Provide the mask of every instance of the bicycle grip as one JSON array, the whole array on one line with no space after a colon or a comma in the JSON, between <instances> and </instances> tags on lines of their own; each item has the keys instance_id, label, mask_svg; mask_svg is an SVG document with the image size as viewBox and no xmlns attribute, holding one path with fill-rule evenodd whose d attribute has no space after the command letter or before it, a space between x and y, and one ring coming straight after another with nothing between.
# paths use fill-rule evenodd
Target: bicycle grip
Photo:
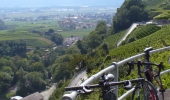
<instances>
[{"instance_id":1,"label":"bicycle grip","mask_svg":"<svg viewBox=\"0 0 170 100\"><path fill-rule=\"evenodd\" d=\"M71 87L65 87L65 91L71 91L78 90L82 90L83 88L83 86L75 86Z\"/></svg>"}]
</instances>

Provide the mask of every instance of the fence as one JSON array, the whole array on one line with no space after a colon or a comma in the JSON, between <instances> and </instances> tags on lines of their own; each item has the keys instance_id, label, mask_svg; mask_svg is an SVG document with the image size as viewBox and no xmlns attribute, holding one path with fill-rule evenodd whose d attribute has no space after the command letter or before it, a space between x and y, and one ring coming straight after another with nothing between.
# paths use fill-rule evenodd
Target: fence
<instances>
[{"instance_id":1,"label":"fence","mask_svg":"<svg viewBox=\"0 0 170 100\"><path fill-rule=\"evenodd\" d=\"M114 74L115 78L115 81L118 81L118 67L119 67L127 63L128 62L133 60L136 59L143 57L145 54L146 53L143 53L136 55L123 60L116 63L117 62L112 62L112 64L108 67L102 70L94 75L93 75L81 84L80 86L88 85L95 81L101 76L104 74L102 73L110 73ZM70 94L64 94L62 100L74 100L78 94L78 92L74 91ZM170 49L170 45L169 47L166 47L150 51L150 55L151 54L165 50L169 50ZM121 100L125 98L130 94L133 92L134 88L133 88L127 92L117 99L120 100ZM161 75L170 72L170 68L169 70L167 70L163 72L161 72ZM116 94L117 96L117 92L116 90Z\"/></svg>"}]
</instances>

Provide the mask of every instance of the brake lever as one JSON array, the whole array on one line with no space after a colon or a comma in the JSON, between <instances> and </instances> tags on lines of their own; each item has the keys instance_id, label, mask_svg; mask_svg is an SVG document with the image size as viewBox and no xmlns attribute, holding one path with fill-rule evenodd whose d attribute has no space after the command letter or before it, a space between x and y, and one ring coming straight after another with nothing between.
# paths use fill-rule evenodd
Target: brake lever
<instances>
[{"instance_id":1,"label":"brake lever","mask_svg":"<svg viewBox=\"0 0 170 100\"><path fill-rule=\"evenodd\" d=\"M92 92L93 92L93 90L87 89L86 88L84 85L83 88L84 89L77 91L81 94L88 94Z\"/></svg>"},{"instance_id":2,"label":"brake lever","mask_svg":"<svg viewBox=\"0 0 170 100\"><path fill-rule=\"evenodd\" d=\"M124 85L124 89L126 89L127 90L132 88L132 84L129 80L125 82Z\"/></svg>"}]
</instances>

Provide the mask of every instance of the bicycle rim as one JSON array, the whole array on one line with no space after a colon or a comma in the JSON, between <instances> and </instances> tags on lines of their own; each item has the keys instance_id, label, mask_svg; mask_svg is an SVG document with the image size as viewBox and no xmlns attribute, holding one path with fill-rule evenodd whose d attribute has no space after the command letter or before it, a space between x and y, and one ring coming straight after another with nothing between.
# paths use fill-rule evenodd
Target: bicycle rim
<instances>
[{"instance_id":1,"label":"bicycle rim","mask_svg":"<svg viewBox=\"0 0 170 100\"><path fill-rule=\"evenodd\" d=\"M154 87L151 82L147 81L143 82L143 87L142 87L144 91L145 93L146 91L146 97L145 95L146 99L147 100L159 100L156 89Z\"/></svg>"},{"instance_id":2,"label":"bicycle rim","mask_svg":"<svg viewBox=\"0 0 170 100\"><path fill-rule=\"evenodd\" d=\"M144 82L142 82L140 87L136 89L135 90L132 95L132 100L159 100L156 90L150 82L146 81Z\"/></svg>"}]
</instances>

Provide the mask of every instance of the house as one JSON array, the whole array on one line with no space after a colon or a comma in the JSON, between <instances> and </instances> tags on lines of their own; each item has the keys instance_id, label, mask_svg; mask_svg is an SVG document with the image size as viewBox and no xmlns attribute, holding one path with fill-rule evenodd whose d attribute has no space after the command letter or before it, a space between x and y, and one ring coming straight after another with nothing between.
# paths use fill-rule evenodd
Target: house
<instances>
[{"instance_id":1,"label":"house","mask_svg":"<svg viewBox=\"0 0 170 100\"><path fill-rule=\"evenodd\" d=\"M20 100L43 100L45 98L38 92L36 92L23 98Z\"/></svg>"}]
</instances>

